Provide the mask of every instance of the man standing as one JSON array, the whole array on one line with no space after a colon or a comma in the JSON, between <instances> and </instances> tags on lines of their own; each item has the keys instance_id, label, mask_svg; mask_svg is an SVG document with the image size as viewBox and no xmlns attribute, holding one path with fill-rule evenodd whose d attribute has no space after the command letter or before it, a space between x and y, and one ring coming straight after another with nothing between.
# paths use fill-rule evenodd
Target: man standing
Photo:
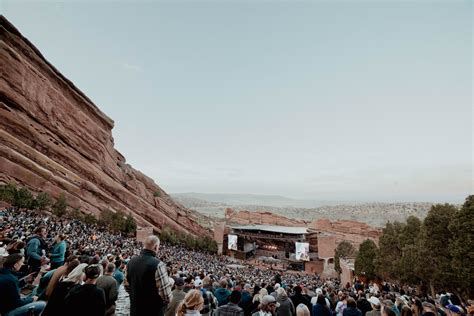
<instances>
[{"instance_id":1,"label":"man standing","mask_svg":"<svg viewBox=\"0 0 474 316\"><path fill-rule=\"evenodd\" d=\"M115 311L115 303L117 299L118 295L117 286L117 282L113 276L112 276L115 270L115 263L109 263L106 268L104 274L98 278L96 283L97 287L103 289L105 294L106 306L106 315L114 315Z\"/></svg>"},{"instance_id":2,"label":"man standing","mask_svg":"<svg viewBox=\"0 0 474 316\"><path fill-rule=\"evenodd\" d=\"M241 295L240 291L236 290L233 290L229 298L229 303L228 303L217 308L216 315L217 316L244 316L244 311L241 307L237 306L241 299Z\"/></svg>"},{"instance_id":3,"label":"man standing","mask_svg":"<svg viewBox=\"0 0 474 316\"><path fill-rule=\"evenodd\" d=\"M45 255L48 247L44 239L47 237L47 232L46 227L42 226L38 226L34 231L35 235L29 238L27 242L27 255L28 261L27 261L29 268L28 272L37 272L41 269L41 265L45 263L46 259Z\"/></svg>"},{"instance_id":4,"label":"man standing","mask_svg":"<svg viewBox=\"0 0 474 316\"><path fill-rule=\"evenodd\" d=\"M144 242L144 248L139 255L131 259L127 266L127 281L129 285L130 301L130 316L142 316L146 315L163 316L165 309L171 298L171 284L167 274L166 265L156 258L160 242L158 237L151 235L146 238Z\"/></svg>"},{"instance_id":5,"label":"man standing","mask_svg":"<svg viewBox=\"0 0 474 316\"><path fill-rule=\"evenodd\" d=\"M185 284L183 279L181 278L176 278L174 286L175 288L172 292L172 297L171 301L168 305L165 314L165 316L175 316L176 314L177 308L179 304L183 301L186 294L183 290Z\"/></svg>"}]
</instances>

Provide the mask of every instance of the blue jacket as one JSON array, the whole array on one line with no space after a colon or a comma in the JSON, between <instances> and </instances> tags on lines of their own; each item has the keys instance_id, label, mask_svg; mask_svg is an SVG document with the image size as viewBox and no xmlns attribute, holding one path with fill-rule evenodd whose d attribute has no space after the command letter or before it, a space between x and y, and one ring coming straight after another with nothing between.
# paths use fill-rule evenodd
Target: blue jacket
<instances>
[{"instance_id":1,"label":"blue jacket","mask_svg":"<svg viewBox=\"0 0 474 316\"><path fill-rule=\"evenodd\" d=\"M11 269L1 268L0 271L0 313L5 314L10 311L19 307L33 302L33 299L31 297L22 299L20 296L20 291L18 278L14 275Z\"/></svg>"},{"instance_id":2,"label":"blue jacket","mask_svg":"<svg viewBox=\"0 0 474 316\"><path fill-rule=\"evenodd\" d=\"M66 243L64 240L54 245L51 251L51 255L50 256L51 262L57 262L55 263L64 262L65 258L66 247Z\"/></svg>"}]
</instances>

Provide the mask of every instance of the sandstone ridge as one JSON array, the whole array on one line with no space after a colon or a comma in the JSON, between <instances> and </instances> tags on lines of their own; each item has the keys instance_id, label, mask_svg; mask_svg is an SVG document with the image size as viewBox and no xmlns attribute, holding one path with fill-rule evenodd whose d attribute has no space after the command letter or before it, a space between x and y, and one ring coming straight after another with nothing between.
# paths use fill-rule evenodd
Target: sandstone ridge
<instances>
[{"instance_id":1,"label":"sandstone ridge","mask_svg":"<svg viewBox=\"0 0 474 316\"><path fill-rule=\"evenodd\" d=\"M165 226L178 231L185 231L195 235L205 235L210 234L197 223L198 215L175 202L150 178L126 164L125 158L114 148L114 141L112 136L113 120L106 115L86 96L46 60L35 46L22 36L18 30L1 15L0 18L0 182L16 182L37 192L44 191L55 197L64 192L69 205L97 215L104 209L119 210L132 213L139 226L152 226L154 230L159 231Z\"/></svg>"},{"instance_id":2,"label":"sandstone ridge","mask_svg":"<svg viewBox=\"0 0 474 316\"><path fill-rule=\"evenodd\" d=\"M349 220L338 220L332 221L325 219L321 219L310 221L301 220L289 218L269 212L264 212L236 211L228 207L225 211L225 223L228 225L271 225L297 227L306 227L322 233L328 233L334 235L337 243L346 240L351 242L357 246L366 239L371 239L377 242L382 232L381 228L372 227L365 223Z\"/></svg>"}]
</instances>

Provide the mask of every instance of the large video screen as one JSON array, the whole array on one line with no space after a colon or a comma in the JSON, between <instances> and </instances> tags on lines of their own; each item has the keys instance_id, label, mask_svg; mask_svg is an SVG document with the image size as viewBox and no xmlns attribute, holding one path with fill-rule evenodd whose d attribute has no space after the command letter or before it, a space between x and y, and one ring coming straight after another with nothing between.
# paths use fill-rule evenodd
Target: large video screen
<instances>
[{"instance_id":1,"label":"large video screen","mask_svg":"<svg viewBox=\"0 0 474 316\"><path fill-rule=\"evenodd\" d=\"M228 235L228 249L231 250L237 250L237 238L239 238L235 235Z\"/></svg>"},{"instance_id":2,"label":"large video screen","mask_svg":"<svg viewBox=\"0 0 474 316\"><path fill-rule=\"evenodd\" d=\"M308 261L310 260L309 255L309 243L296 242L295 245L296 253L295 258L296 256L296 260Z\"/></svg>"}]
</instances>

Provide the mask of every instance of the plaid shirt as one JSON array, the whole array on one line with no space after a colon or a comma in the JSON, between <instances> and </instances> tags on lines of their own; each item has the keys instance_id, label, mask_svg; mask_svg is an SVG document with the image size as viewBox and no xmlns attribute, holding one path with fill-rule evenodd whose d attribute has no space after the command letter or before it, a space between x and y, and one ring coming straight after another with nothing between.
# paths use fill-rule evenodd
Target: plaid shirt
<instances>
[{"instance_id":1,"label":"plaid shirt","mask_svg":"<svg viewBox=\"0 0 474 316\"><path fill-rule=\"evenodd\" d=\"M218 307L217 311L216 312L216 316L244 316L244 312L243 309L236 304L229 302L228 304Z\"/></svg>"},{"instance_id":2,"label":"plaid shirt","mask_svg":"<svg viewBox=\"0 0 474 316\"><path fill-rule=\"evenodd\" d=\"M156 284L157 286L158 292L160 296L163 300L165 304L169 303L171 299L171 285L167 272L166 264L161 261L158 264L155 275Z\"/></svg>"}]
</instances>

